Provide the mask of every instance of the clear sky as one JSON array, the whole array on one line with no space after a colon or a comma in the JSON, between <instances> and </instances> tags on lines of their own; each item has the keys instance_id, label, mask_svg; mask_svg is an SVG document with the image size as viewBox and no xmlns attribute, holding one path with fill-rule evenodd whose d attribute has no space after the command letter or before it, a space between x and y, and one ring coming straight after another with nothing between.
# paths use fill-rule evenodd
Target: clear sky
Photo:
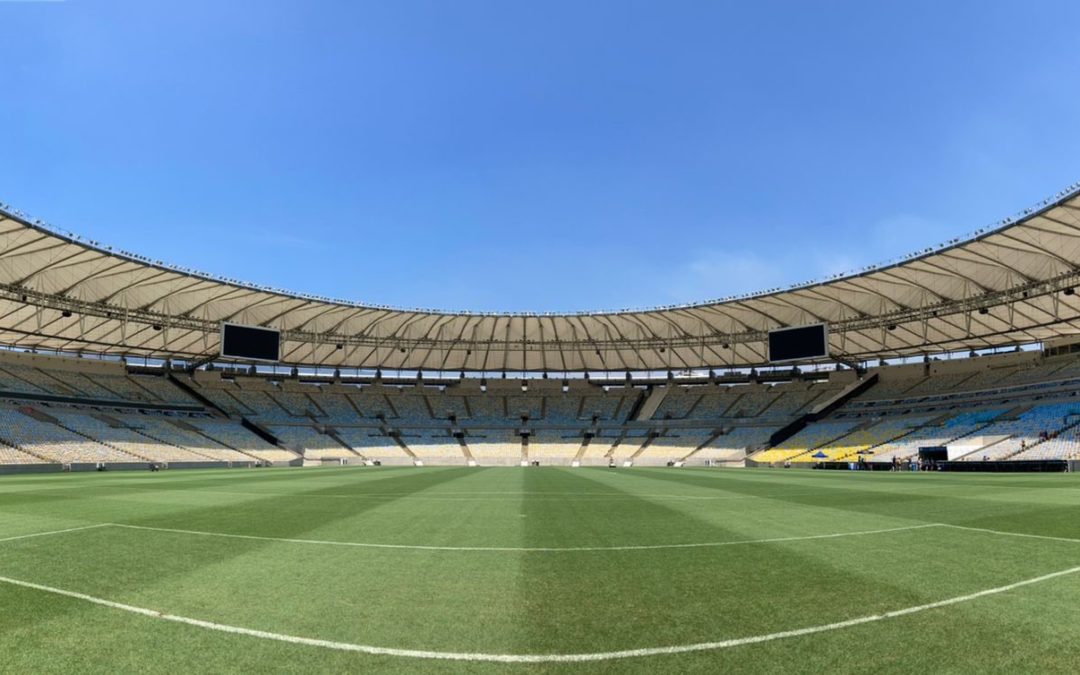
<instances>
[{"instance_id":1,"label":"clear sky","mask_svg":"<svg viewBox=\"0 0 1080 675\"><path fill-rule=\"evenodd\" d=\"M5 97L0 109L0 200L88 238L196 269L304 292L410 307L519 311L613 309L695 301L797 282L884 260L990 224L1080 179L1080 50L1077 46L1080 2L665 2L360 1L0 2L0 79Z\"/></svg>"}]
</instances>

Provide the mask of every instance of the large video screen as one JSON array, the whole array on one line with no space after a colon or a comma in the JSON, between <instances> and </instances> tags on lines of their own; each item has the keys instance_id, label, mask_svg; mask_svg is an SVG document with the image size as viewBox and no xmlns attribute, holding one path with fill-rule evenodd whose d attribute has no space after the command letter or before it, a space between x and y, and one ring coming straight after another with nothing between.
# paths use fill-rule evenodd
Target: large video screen
<instances>
[{"instance_id":1,"label":"large video screen","mask_svg":"<svg viewBox=\"0 0 1080 675\"><path fill-rule=\"evenodd\" d=\"M272 361L278 361L280 357L280 334L278 330L224 323L222 327L221 342L221 356L249 360Z\"/></svg>"},{"instance_id":2,"label":"large video screen","mask_svg":"<svg viewBox=\"0 0 1080 675\"><path fill-rule=\"evenodd\" d=\"M770 332L768 338L768 349L770 362L781 362L828 357L828 343L827 328L825 323L807 326L781 329Z\"/></svg>"}]
</instances>

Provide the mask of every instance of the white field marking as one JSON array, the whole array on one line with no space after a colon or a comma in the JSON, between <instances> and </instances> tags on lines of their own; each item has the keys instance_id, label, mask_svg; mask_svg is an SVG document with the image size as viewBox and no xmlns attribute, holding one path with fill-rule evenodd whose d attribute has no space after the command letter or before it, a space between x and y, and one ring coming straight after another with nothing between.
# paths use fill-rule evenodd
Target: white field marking
<instances>
[{"instance_id":1,"label":"white field marking","mask_svg":"<svg viewBox=\"0 0 1080 675\"><path fill-rule=\"evenodd\" d=\"M939 523L933 523L882 529L827 534L713 542L641 545L577 547L499 547L415 545L284 538L145 526L111 523L114 527L192 535L299 544L369 548L469 552L585 552L653 550L719 547L829 539L879 534L936 527L941 527Z\"/></svg>"},{"instance_id":2,"label":"white field marking","mask_svg":"<svg viewBox=\"0 0 1080 675\"><path fill-rule=\"evenodd\" d=\"M587 497L589 501L618 501L648 499L661 499L710 501L734 499L758 498L754 496L735 496L731 497L698 495L651 494L595 493L576 492L564 493L508 492L466 492L425 494L421 493L383 493L329 494L208 490L193 490L185 493L235 495L283 498L321 498L359 500L364 499L377 499L415 501L502 501L519 497ZM157 494L170 494L170 490L161 490Z\"/></svg>"},{"instance_id":3,"label":"white field marking","mask_svg":"<svg viewBox=\"0 0 1080 675\"><path fill-rule=\"evenodd\" d=\"M111 526L111 523L102 523L92 525L69 528L58 530L33 533L4 538L0 538L0 543L25 539L59 534L99 528Z\"/></svg>"},{"instance_id":4,"label":"white field marking","mask_svg":"<svg viewBox=\"0 0 1080 675\"><path fill-rule=\"evenodd\" d=\"M399 493L377 492L350 494L327 494L199 489L185 490L157 490L151 487L114 486L123 489L139 490L164 495L176 493L189 494L213 494L287 498L346 499L350 500L371 499L400 499L404 501L501 501L501 496L511 499L515 497L542 496L572 497L577 496L589 497L586 501L618 501L648 499L664 499L698 501L721 501L755 499L773 499L798 496L822 495L821 490L814 491L752 495L699 495L575 492L459 492L431 493ZM478 498L471 495L483 495Z\"/></svg>"},{"instance_id":5,"label":"white field marking","mask_svg":"<svg viewBox=\"0 0 1080 675\"><path fill-rule=\"evenodd\" d=\"M746 495L724 496L664 494L644 494L613 492L557 492L513 491L468 491L427 493L405 492L359 492L355 494L333 494L297 493L270 491L238 491L234 490L161 488L151 484L139 485L105 484L101 485L38 486L17 490L21 492L33 492L72 489L129 490L162 494L213 494L267 497L302 498L362 499L397 498L433 500L454 499L465 501L474 496L550 496L554 497L581 496L603 499L665 498L679 500L695 500L712 501L716 500L766 498L771 496ZM819 494L820 491L795 494Z\"/></svg>"},{"instance_id":6,"label":"white field marking","mask_svg":"<svg viewBox=\"0 0 1080 675\"><path fill-rule=\"evenodd\" d=\"M154 618L230 634L241 635L293 644L375 655L438 660L517 663L587 662L710 651L828 632L910 615L979 599L1080 572L1078 566L1005 585L929 603L831 623L753 636L693 644L587 653L557 654L494 654L474 652L449 652L391 648L310 638L235 626L170 614L155 610L112 601L76 592L1 576L0 583L41 591Z\"/></svg>"},{"instance_id":7,"label":"white field marking","mask_svg":"<svg viewBox=\"0 0 1080 675\"><path fill-rule=\"evenodd\" d=\"M1003 536L1008 536L1046 540L1074 543L1080 543L1080 539L1023 533L995 530L991 529L947 524L941 524L945 527L969 531L985 533Z\"/></svg>"}]
</instances>

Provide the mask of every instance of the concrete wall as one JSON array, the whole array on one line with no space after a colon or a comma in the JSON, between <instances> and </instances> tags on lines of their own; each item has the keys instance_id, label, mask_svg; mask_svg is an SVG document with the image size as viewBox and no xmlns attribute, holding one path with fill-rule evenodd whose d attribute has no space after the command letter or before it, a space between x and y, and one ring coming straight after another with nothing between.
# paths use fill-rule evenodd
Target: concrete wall
<instances>
[{"instance_id":1,"label":"concrete wall","mask_svg":"<svg viewBox=\"0 0 1080 675\"><path fill-rule=\"evenodd\" d=\"M891 382L905 380L910 380L920 378L924 375L925 369L924 364L909 364L870 368L869 372L878 374L879 378L879 382Z\"/></svg>"},{"instance_id":2,"label":"concrete wall","mask_svg":"<svg viewBox=\"0 0 1080 675\"><path fill-rule=\"evenodd\" d=\"M857 373L853 370L846 370L829 372L828 381L831 384L840 384L845 385L853 383L858 379Z\"/></svg>"},{"instance_id":3,"label":"concrete wall","mask_svg":"<svg viewBox=\"0 0 1080 675\"><path fill-rule=\"evenodd\" d=\"M0 364L4 363L29 367L40 367L72 372L107 374L116 375L126 375L126 366L121 361L110 361L51 356L21 352L15 352L0 350Z\"/></svg>"},{"instance_id":4,"label":"concrete wall","mask_svg":"<svg viewBox=\"0 0 1080 675\"><path fill-rule=\"evenodd\" d=\"M106 470L111 471L122 471L137 470L148 471L149 462L140 462L136 463L106 463ZM74 472L90 471L94 471L98 470L98 464L94 463L71 463L70 470Z\"/></svg>"},{"instance_id":5,"label":"concrete wall","mask_svg":"<svg viewBox=\"0 0 1080 675\"><path fill-rule=\"evenodd\" d=\"M209 461L203 462L193 461L191 462L168 462L168 469L214 468L230 468L230 463L223 461ZM243 466L249 466L255 463L253 462L240 462L232 463L232 466L238 467Z\"/></svg>"},{"instance_id":6,"label":"concrete wall","mask_svg":"<svg viewBox=\"0 0 1080 675\"><path fill-rule=\"evenodd\" d=\"M929 365L929 371L930 375L949 374L959 374L977 372L998 368L1034 364L1041 360L1041 354L1037 352L1020 352L1003 354L982 356L971 358L931 361Z\"/></svg>"},{"instance_id":7,"label":"concrete wall","mask_svg":"<svg viewBox=\"0 0 1080 675\"><path fill-rule=\"evenodd\" d=\"M0 475L9 474L53 473L54 472L61 472L64 468L59 464L27 464L25 465L0 465Z\"/></svg>"}]
</instances>

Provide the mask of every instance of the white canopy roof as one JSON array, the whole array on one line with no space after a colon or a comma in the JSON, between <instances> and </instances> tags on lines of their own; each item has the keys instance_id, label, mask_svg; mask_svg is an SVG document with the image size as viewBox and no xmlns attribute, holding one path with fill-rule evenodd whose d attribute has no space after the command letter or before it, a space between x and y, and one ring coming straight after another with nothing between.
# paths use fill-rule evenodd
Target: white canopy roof
<instances>
[{"instance_id":1,"label":"white canopy roof","mask_svg":"<svg viewBox=\"0 0 1080 675\"><path fill-rule=\"evenodd\" d=\"M27 347L199 360L217 356L221 321L271 327L283 330L283 361L296 364L367 368L488 371L676 370L685 368L754 366L767 363L766 331L787 326L824 322L829 325L831 355L847 360L1028 343L1080 332L1080 297L1070 291L1080 276L1080 193L1075 186L997 226L893 263L825 281L699 304L624 311L558 314L454 312L398 309L308 296L218 278L117 251L31 221L12 209L0 209L0 343Z\"/></svg>"}]
</instances>

